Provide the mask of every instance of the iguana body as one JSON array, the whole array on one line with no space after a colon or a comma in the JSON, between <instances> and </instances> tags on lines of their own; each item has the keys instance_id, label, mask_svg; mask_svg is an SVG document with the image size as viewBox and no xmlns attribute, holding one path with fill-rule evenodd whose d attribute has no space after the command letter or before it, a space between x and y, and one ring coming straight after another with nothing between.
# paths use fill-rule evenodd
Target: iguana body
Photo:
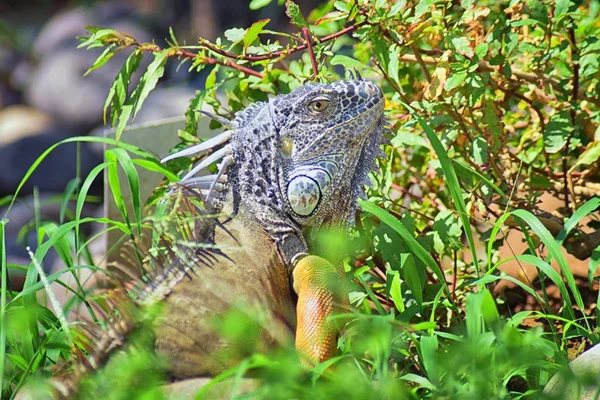
<instances>
[{"instance_id":1,"label":"iguana body","mask_svg":"<svg viewBox=\"0 0 600 400\"><path fill-rule=\"evenodd\" d=\"M308 84L286 95L280 95L266 103L258 103L237 114L231 130L210 141L183 151L167 158L189 155L222 145L183 178L181 184L185 189L176 193L196 193L205 196L208 211L219 216L210 219L185 200L181 203L184 215L197 221L177 225L178 236L162 242L162 256L152 256L155 264L163 264L146 285L140 286L133 294L139 307L159 302L164 304L162 315L154 324L156 350L169 358L171 380L176 382L202 376L214 376L239 361L231 351L230 346L211 329L211 319L234 308L241 310L260 310L263 315L259 347L268 348L295 337L296 348L305 360L324 361L332 356L336 349L336 331L328 317L346 306L348 301L343 285L344 273L338 260L326 260L311 254L307 241L317 229L343 224L354 219L356 200L380 150L384 123L382 93L374 84L361 78L349 81L339 81L328 85ZM80 367L69 377L57 380L58 394L67 397L76 391L80 377L101 364L112 350L119 348L134 324L130 323L107 332L92 353L92 362ZM216 176L193 178L195 172L220 159L224 159ZM186 242L199 242L214 246L194 248Z\"/></svg>"}]
</instances>

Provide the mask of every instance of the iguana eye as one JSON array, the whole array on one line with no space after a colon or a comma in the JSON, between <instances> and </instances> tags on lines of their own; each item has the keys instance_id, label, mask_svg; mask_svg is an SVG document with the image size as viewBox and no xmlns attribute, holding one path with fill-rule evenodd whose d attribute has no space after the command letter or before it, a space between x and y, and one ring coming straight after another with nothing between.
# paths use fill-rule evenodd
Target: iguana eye
<instances>
[{"instance_id":1,"label":"iguana eye","mask_svg":"<svg viewBox=\"0 0 600 400\"><path fill-rule=\"evenodd\" d=\"M309 103L309 105L310 109L316 112L321 112L328 108L329 102L330 102L328 98L322 97L318 97L314 99Z\"/></svg>"}]
</instances>

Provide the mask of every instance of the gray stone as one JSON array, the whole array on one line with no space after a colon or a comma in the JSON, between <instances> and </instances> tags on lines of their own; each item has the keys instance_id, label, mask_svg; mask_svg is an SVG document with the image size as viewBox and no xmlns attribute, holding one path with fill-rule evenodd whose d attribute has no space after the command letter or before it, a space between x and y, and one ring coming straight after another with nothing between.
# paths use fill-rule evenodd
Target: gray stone
<instances>
[{"instance_id":1,"label":"gray stone","mask_svg":"<svg viewBox=\"0 0 600 400\"><path fill-rule=\"evenodd\" d=\"M570 363L568 370L556 374L548 383L544 389L544 393L548 399L573 400L590 400L600 398L600 346L597 345L582 354Z\"/></svg>"}]
</instances>

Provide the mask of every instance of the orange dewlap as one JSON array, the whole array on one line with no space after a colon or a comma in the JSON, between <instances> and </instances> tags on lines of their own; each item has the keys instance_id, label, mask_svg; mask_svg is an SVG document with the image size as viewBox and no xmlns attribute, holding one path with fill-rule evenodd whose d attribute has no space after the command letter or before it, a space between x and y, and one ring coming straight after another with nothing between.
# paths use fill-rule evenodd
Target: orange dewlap
<instances>
[{"instance_id":1,"label":"orange dewlap","mask_svg":"<svg viewBox=\"0 0 600 400\"><path fill-rule=\"evenodd\" d=\"M328 317L348 308L348 298L343 267L337 268L325 259L317 256L306 256L297 263L293 271L294 289L298 295L297 310L297 324L295 341L296 349L307 359L314 362L322 362L334 356L336 351L338 334L339 330L335 322Z\"/></svg>"}]
</instances>

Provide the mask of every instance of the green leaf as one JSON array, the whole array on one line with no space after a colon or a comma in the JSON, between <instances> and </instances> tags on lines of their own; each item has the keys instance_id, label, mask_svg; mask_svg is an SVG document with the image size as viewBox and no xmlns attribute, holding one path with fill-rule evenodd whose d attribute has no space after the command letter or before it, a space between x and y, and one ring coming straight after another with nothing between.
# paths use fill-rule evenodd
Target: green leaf
<instances>
[{"instance_id":1,"label":"green leaf","mask_svg":"<svg viewBox=\"0 0 600 400\"><path fill-rule=\"evenodd\" d=\"M249 5L249 9L252 10L257 10L266 6L272 2L272 0L252 0Z\"/></svg>"},{"instance_id":2,"label":"green leaf","mask_svg":"<svg viewBox=\"0 0 600 400\"><path fill-rule=\"evenodd\" d=\"M390 214L385 210L372 203L363 200L359 200L359 205L367 212L371 213L393 229L399 234L411 252L425 264L437 277L444 287L447 293L449 293L445 277L439 266L428 251L422 246L404 226L401 222Z\"/></svg>"},{"instance_id":3,"label":"green leaf","mask_svg":"<svg viewBox=\"0 0 600 400\"><path fill-rule=\"evenodd\" d=\"M59 214L59 220L62 224L64 221L65 214L71 198L79 186L81 180L77 177L70 180L67 185L63 194Z\"/></svg>"},{"instance_id":4,"label":"green leaf","mask_svg":"<svg viewBox=\"0 0 600 400\"><path fill-rule=\"evenodd\" d=\"M449 92L450 91L451 91L462 84L465 80L467 76L467 72L463 70L460 71L452 72L444 84L444 90Z\"/></svg>"},{"instance_id":5,"label":"green leaf","mask_svg":"<svg viewBox=\"0 0 600 400\"><path fill-rule=\"evenodd\" d=\"M291 0L287 0L285 4L286 4L286 15L290 18L290 22L294 25L299 28L308 28L309 26L302 15L299 6Z\"/></svg>"},{"instance_id":6,"label":"green leaf","mask_svg":"<svg viewBox=\"0 0 600 400\"><path fill-rule=\"evenodd\" d=\"M84 73L84 77L88 75L91 72L101 67L102 66L116 54L110 46L105 48L105 49L88 70Z\"/></svg>"},{"instance_id":7,"label":"green leaf","mask_svg":"<svg viewBox=\"0 0 600 400\"><path fill-rule=\"evenodd\" d=\"M264 26L270 22L270 19L265 19L258 21L251 25L251 27L247 31L243 39L244 45L244 51L246 51L249 46L257 39Z\"/></svg>"},{"instance_id":8,"label":"green leaf","mask_svg":"<svg viewBox=\"0 0 600 400\"><path fill-rule=\"evenodd\" d=\"M474 162L480 166L484 165L488 163L488 151L489 151L487 142L482 137L478 137L473 140L472 146L472 154Z\"/></svg>"},{"instance_id":9,"label":"green leaf","mask_svg":"<svg viewBox=\"0 0 600 400\"><path fill-rule=\"evenodd\" d=\"M393 275L391 282L390 295L397 309L402 313L405 311L405 307L404 302L402 296L401 282L402 282L400 277L398 271L389 271L389 273Z\"/></svg>"},{"instance_id":10,"label":"green leaf","mask_svg":"<svg viewBox=\"0 0 600 400\"><path fill-rule=\"evenodd\" d=\"M572 172L577 167L583 165L589 165L597 162L600 157L600 141L595 141L588 144L585 151L580 155L575 164L571 169Z\"/></svg>"},{"instance_id":11,"label":"green leaf","mask_svg":"<svg viewBox=\"0 0 600 400\"><path fill-rule=\"evenodd\" d=\"M247 31L249 31L247 29L237 28L233 28L229 29L224 32L224 36L231 42L235 45L236 44L243 41Z\"/></svg>"},{"instance_id":12,"label":"green leaf","mask_svg":"<svg viewBox=\"0 0 600 400\"><path fill-rule=\"evenodd\" d=\"M104 123L107 123L107 111L110 106L110 121L112 126L115 126L126 99L132 74L138 69L140 62L143 56L143 52L139 50L135 50L127 59L114 81L107 96L104 107Z\"/></svg>"},{"instance_id":13,"label":"green leaf","mask_svg":"<svg viewBox=\"0 0 600 400\"><path fill-rule=\"evenodd\" d=\"M415 299L419 307L419 309L422 313L423 301L423 289L421 279L419 274L414 260L412 254L401 254L401 259L402 269L404 273L405 281L411 291L412 295Z\"/></svg>"},{"instance_id":14,"label":"green leaf","mask_svg":"<svg viewBox=\"0 0 600 400\"><path fill-rule=\"evenodd\" d=\"M400 85L398 74L399 72L399 59L401 50L398 45L393 45L390 50L389 57L390 57L388 67L388 73L391 79L398 85Z\"/></svg>"},{"instance_id":15,"label":"green leaf","mask_svg":"<svg viewBox=\"0 0 600 400\"><path fill-rule=\"evenodd\" d=\"M473 58L474 52L472 48L469 40L465 37L460 37L452 39L452 43L457 52L469 58Z\"/></svg>"},{"instance_id":16,"label":"green leaf","mask_svg":"<svg viewBox=\"0 0 600 400\"><path fill-rule=\"evenodd\" d=\"M461 238L462 234L462 230L458 219L451 210L446 209L439 212L436 216L432 227L438 234L442 242L447 249L458 251L463 248Z\"/></svg>"},{"instance_id":17,"label":"green leaf","mask_svg":"<svg viewBox=\"0 0 600 400\"><path fill-rule=\"evenodd\" d=\"M481 304L481 313L486 324L492 329L496 327L500 317L494 298L489 290L485 289L482 293L483 293L483 298Z\"/></svg>"},{"instance_id":18,"label":"green leaf","mask_svg":"<svg viewBox=\"0 0 600 400\"><path fill-rule=\"evenodd\" d=\"M185 123L185 131L194 136L197 136L198 132L198 124L199 114L198 110L200 110L202 106L204 98L208 91L206 90L197 90L194 95L194 96L190 101L187 109L185 113L186 122Z\"/></svg>"},{"instance_id":19,"label":"green leaf","mask_svg":"<svg viewBox=\"0 0 600 400\"><path fill-rule=\"evenodd\" d=\"M486 58L489 46L488 43L483 42L478 44L475 48L474 52L477 57L479 60L483 60Z\"/></svg>"},{"instance_id":20,"label":"green leaf","mask_svg":"<svg viewBox=\"0 0 600 400\"><path fill-rule=\"evenodd\" d=\"M411 107L404 103L401 103L413 116L423 128L439 160L450 193L460 217L469 245L473 261L475 265L476 272L479 277L478 257L476 253L473 235L470 223L470 218L462 195L462 191L457 177L451 161L444 147L434 131Z\"/></svg>"},{"instance_id":21,"label":"green leaf","mask_svg":"<svg viewBox=\"0 0 600 400\"><path fill-rule=\"evenodd\" d=\"M420 348L423 365L424 368L430 381L435 385L437 384L439 377L439 363L437 358L438 344L438 340L437 336L425 336L425 335L421 337L420 344Z\"/></svg>"},{"instance_id":22,"label":"green leaf","mask_svg":"<svg viewBox=\"0 0 600 400\"><path fill-rule=\"evenodd\" d=\"M568 113L566 111L552 115L544 131L544 146L547 153L553 154L559 152L566 144L569 134L573 131L569 118Z\"/></svg>"},{"instance_id":23,"label":"green leaf","mask_svg":"<svg viewBox=\"0 0 600 400\"><path fill-rule=\"evenodd\" d=\"M554 14L556 19L567 13L571 4L571 0L556 0Z\"/></svg>"},{"instance_id":24,"label":"green leaf","mask_svg":"<svg viewBox=\"0 0 600 400\"><path fill-rule=\"evenodd\" d=\"M141 79L132 96L132 98L135 102L135 107L133 113L133 119L136 116L150 92L154 89L158 81L164 75L164 68L170 52L170 49L166 49L161 52L154 53L155 57L152 63L148 67Z\"/></svg>"},{"instance_id":25,"label":"green leaf","mask_svg":"<svg viewBox=\"0 0 600 400\"><path fill-rule=\"evenodd\" d=\"M389 14L388 12L388 17L393 17L400 13L400 11L404 11L406 8L406 1L404 0L400 0L395 2L395 3L391 8Z\"/></svg>"},{"instance_id":26,"label":"green leaf","mask_svg":"<svg viewBox=\"0 0 600 400\"><path fill-rule=\"evenodd\" d=\"M595 276L597 270L600 265L600 246L598 246L592 253L592 254L589 261L588 272L588 281L591 288L592 285L594 276Z\"/></svg>"},{"instance_id":27,"label":"green leaf","mask_svg":"<svg viewBox=\"0 0 600 400\"><path fill-rule=\"evenodd\" d=\"M330 61L330 65L340 65L344 66L344 68L348 70L356 68L357 69L364 69L366 66L361 62L351 57L344 55L340 54L336 54Z\"/></svg>"}]
</instances>

